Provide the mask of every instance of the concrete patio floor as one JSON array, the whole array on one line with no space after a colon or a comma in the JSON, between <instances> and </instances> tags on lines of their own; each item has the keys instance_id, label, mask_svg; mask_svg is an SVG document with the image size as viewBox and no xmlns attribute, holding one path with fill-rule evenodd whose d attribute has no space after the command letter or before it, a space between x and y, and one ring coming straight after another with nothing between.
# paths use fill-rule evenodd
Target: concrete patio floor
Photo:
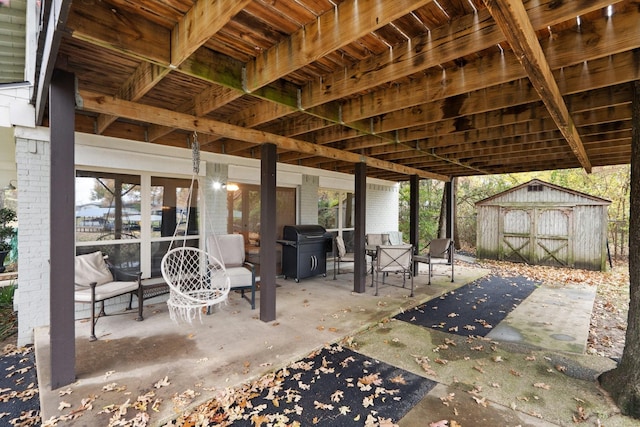
<instances>
[{"instance_id":1,"label":"concrete patio floor","mask_svg":"<svg viewBox=\"0 0 640 427\"><path fill-rule=\"evenodd\" d=\"M135 313L109 316L97 322L97 342L89 342L87 321L76 321L76 382L57 390L50 390L50 366L48 327L36 331L36 355L43 421L78 409L83 415L58 425L99 426L108 424L109 415L98 413L106 405L121 405L151 391L159 403L155 409L147 408L151 425L162 425L186 410L211 399L217 390L241 385L287 365L330 343L345 340L352 343L355 351L438 381L439 385L399 423L403 426L424 426L424 411L436 416L445 409L441 397L448 395L462 382L472 388L479 375L478 366L468 360L487 365L497 365L489 359L482 361L478 353L468 349L452 357L451 364L435 365L433 373L425 372L415 361L416 354L438 357L433 352L447 334L389 319L401 312L486 275L488 271L468 263L456 268L456 279L453 284L444 276L435 276L430 287L424 272L415 278L415 297L409 298L409 290L391 286L380 287L380 297L368 286L365 294L353 293L352 274L319 276L296 283L292 280L277 279L277 316L275 321L266 323L259 320L259 306L254 310L236 294L232 294L228 303L193 324L173 323L163 302L145 305L145 321L134 322ZM567 366L575 366L588 377L616 365L610 360L583 355L595 290L583 289L566 290L543 286L537 290L505 320L493 339L506 341L500 348L501 360L524 361L524 357L511 357L512 353L540 352L538 361L548 364L546 352L553 351ZM477 422L462 425L564 425L559 419L569 422L577 404L563 388L567 402L555 404L553 415L541 418L533 409L521 412L513 404L515 391L505 384L515 378L507 372L493 372L495 382L504 380L504 385L488 393L490 415L478 414L479 405L467 395L466 414L478 416ZM598 396L593 378L571 378L571 387L586 387L589 402L603 413L615 412L603 396ZM83 399L92 398L92 409L83 410ZM618 425L628 425L623 417L617 417ZM166 377L168 385L153 387ZM534 319L529 312L532 306L538 311ZM527 366L513 367L525 371Z\"/></svg>"}]
</instances>

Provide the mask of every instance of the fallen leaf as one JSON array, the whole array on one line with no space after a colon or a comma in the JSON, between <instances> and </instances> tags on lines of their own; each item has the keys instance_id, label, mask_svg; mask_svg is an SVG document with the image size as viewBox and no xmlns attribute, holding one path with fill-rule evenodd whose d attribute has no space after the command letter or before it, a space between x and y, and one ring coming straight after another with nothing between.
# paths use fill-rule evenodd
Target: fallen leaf
<instances>
[{"instance_id":1,"label":"fallen leaf","mask_svg":"<svg viewBox=\"0 0 640 427\"><path fill-rule=\"evenodd\" d=\"M350 412L351 412L350 408L347 406L341 406L338 410L341 415L345 415Z\"/></svg>"},{"instance_id":2,"label":"fallen leaf","mask_svg":"<svg viewBox=\"0 0 640 427\"><path fill-rule=\"evenodd\" d=\"M402 374L398 374L398 375L390 379L389 381L393 383L398 384L406 385L407 383Z\"/></svg>"},{"instance_id":3,"label":"fallen leaf","mask_svg":"<svg viewBox=\"0 0 640 427\"><path fill-rule=\"evenodd\" d=\"M340 402L343 398L344 396L344 392L340 390L337 390L332 394L330 398L332 402L336 402L336 403Z\"/></svg>"},{"instance_id":4,"label":"fallen leaf","mask_svg":"<svg viewBox=\"0 0 640 427\"><path fill-rule=\"evenodd\" d=\"M472 396L472 397L477 404L482 406L486 408L487 406L486 397L484 397L481 399L475 396Z\"/></svg>"},{"instance_id":5,"label":"fallen leaf","mask_svg":"<svg viewBox=\"0 0 640 427\"><path fill-rule=\"evenodd\" d=\"M154 386L157 390L158 389L162 387L165 387L170 385L170 383L168 380L168 376L165 376L163 379L155 383Z\"/></svg>"},{"instance_id":6,"label":"fallen leaf","mask_svg":"<svg viewBox=\"0 0 640 427\"><path fill-rule=\"evenodd\" d=\"M72 393L72 389L70 388L66 388L68 389L60 390L59 390L58 394L59 396L70 395Z\"/></svg>"}]
</instances>

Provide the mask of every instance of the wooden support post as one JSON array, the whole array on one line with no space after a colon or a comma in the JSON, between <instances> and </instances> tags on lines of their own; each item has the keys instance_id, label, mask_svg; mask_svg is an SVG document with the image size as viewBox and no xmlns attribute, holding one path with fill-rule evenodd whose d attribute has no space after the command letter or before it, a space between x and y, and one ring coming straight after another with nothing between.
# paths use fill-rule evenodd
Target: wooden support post
<instances>
[{"instance_id":1,"label":"wooden support post","mask_svg":"<svg viewBox=\"0 0 640 427\"><path fill-rule=\"evenodd\" d=\"M50 295L50 340L51 388L55 389L69 384L75 381L75 327L74 323L75 311L74 300L75 212L74 136L75 122L75 77L71 73L55 70L51 80L49 99L50 133Z\"/></svg>"},{"instance_id":2,"label":"wooden support post","mask_svg":"<svg viewBox=\"0 0 640 427\"><path fill-rule=\"evenodd\" d=\"M276 144L262 144L261 149L261 163L260 234L261 241L260 250L260 320L267 322L276 320L276 192L276 171L277 157Z\"/></svg>"},{"instance_id":3,"label":"wooden support post","mask_svg":"<svg viewBox=\"0 0 640 427\"><path fill-rule=\"evenodd\" d=\"M354 267L354 292L359 293L364 293L366 289L366 279L367 269L365 247L366 217L366 163L355 163L355 224L354 247L354 255L356 261Z\"/></svg>"}]
</instances>

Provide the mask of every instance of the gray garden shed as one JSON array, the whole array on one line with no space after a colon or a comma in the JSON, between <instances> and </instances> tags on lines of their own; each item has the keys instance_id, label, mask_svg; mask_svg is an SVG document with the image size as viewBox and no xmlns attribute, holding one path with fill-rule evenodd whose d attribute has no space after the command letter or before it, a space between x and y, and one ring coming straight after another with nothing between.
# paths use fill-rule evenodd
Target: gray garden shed
<instances>
[{"instance_id":1,"label":"gray garden shed","mask_svg":"<svg viewBox=\"0 0 640 427\"><path fill-rule=\"evenodd\" d=\"M608 216L607 209L611 202L604 199L535 179L476 203L477 213L477 258L505 260L533 264L572 267L593 270L605 270L607 258L607 234Z\"/></svg>"}]
</instances>

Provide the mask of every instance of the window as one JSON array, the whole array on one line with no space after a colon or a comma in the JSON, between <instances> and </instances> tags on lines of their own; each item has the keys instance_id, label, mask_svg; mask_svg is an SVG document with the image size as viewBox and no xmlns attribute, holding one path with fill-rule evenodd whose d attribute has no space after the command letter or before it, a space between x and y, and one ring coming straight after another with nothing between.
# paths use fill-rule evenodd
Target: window
<instances>
[{"instance_id":1,"label":"window","mask_svg":"<svg viewBox=\"0 0 640 427\"><path fill-rule=\"evenodd\" d=\"M75 214L77 253L85 253L97 251L101 251L109 256L110 262L122 268L136 269L140 267L140 177L132 175L78 171L76 178L76 210Z\"/></svg>"},{"instance_id":2,"label":"window","mask_svg":"<svg viewBox=\"0 0 640 427\"><path fill-rule=\"evenodd\" d=\"M260 187L256 185L238 184L236 190L227 192L228 202L228 233L244 234L246 245L255 246L260 246ZM277 187L276 192L276 238L281 239L284 225L296 224L296 192L294 188Z\"/></svg>"},{"instance_id":3,"label":"window","mask_svg":"<svg viewBox=\"0 0 640 427\"><path fill-rule=\"evenodd\" d=\"M331 190L319 190L318 209L318 223L334 235L340 234L343 238L348 251L351 251L353 247L353 232L355 225L355 195L350 192Z\"/></svg>"},{"instance_id":4,"label":"window","mask_svg":"<svg viewBox=\"0 0 640 427\"><path fill-rule=\"evenodd\" d=\"M187 246L199 246L199 238L197 180L189 198L191 179L169 178L106 172L86 171L77 171L75 184L76 190L76 250L77 254L100 251L109 256L110 262L121 268L145 272L144 277L157 277L161 275L160 263L175 235L187 238Z\"/></svg>"}]
</instances>

